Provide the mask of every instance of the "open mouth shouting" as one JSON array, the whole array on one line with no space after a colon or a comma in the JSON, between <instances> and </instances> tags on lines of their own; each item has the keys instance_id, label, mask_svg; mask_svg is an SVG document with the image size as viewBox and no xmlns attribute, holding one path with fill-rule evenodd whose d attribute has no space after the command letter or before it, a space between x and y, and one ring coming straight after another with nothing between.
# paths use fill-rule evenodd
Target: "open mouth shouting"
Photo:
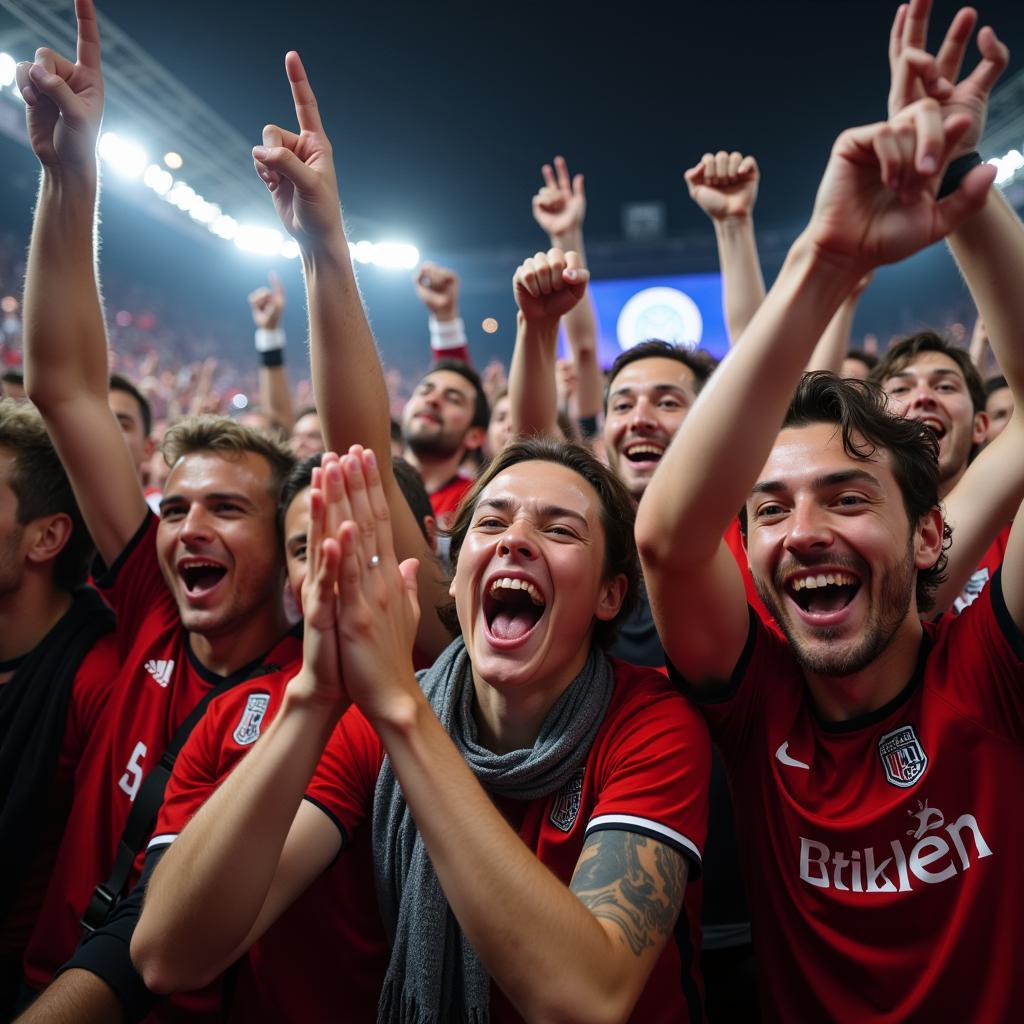
<instances>
[{"instance_id":1,"label":"open mouth shouting","mask_svg":"<svg viewBox=\"0 0 1024 1024\"><path fill-rule=\"evenodd\" d=\"M666 446L650 439L646 438L629 442L623 449L623 456L630 464L638 468L654 468L665 454Z\"/></svg>"},{"instance_id":2,"label":"open mouth shouting","mask_svg":"<svg viewBox=\"0 0 1024 1024\"><path fill-rule=\"evenodd\" d=\"M482 608L485 630L489 642L495 647L501 649L510 649L525 643L545 614L547 602L539 586L521 573L492 575L484 587Z\"/></svg>"},{"instance_id":3,"label":"open mouth shouting","mask_svg":"<svg viewBox=\"0 0 1024 1024\"><path fill-rule=\"evenodd\" d=\"M203 599L214 591L227 574L227 567L216 561L202 557L188 557L180 560L177 566L178 574L183 584L186 595L191 599Z\"/></svg>"},{"instance_id":4,"label":"open mouth shouting","mask_svg":"<svg viewBox=\"0 0 1024 1024\"><path fill-rule=\"evenodd\" d=\"M937 439L941 442L947 432L946 426L939 418L931 416L920 416L915 418L922 424L930 429L935 435Z\"/></svg>"},{"instance_id":5,"label":"open mouth shouting","mask_svg":"<svg viewBox=\"0 0 1024 1024\"><path fill-rule=\"evenodd\" d=\"M810 625L821 626L836 625L844 619L847 610L861 589L862 581L857 575L845 569L830 569L818 567L813 569L802 569L790 575L785 581L785 591L791 602L796 605L801 618Z\"/></svg>"}]
</instances>

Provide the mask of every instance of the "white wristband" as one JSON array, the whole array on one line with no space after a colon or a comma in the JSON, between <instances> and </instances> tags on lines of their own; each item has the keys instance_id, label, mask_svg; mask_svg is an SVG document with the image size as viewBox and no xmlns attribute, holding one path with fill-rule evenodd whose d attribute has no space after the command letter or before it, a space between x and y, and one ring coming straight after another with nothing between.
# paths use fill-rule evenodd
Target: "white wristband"
<instances>
[{"instance_id":1,"label":"white wristband","mask_svg":"<svg viewBox=\"0 0 1024 1024\"><path fill-rule=\"evenodd\" d=\"M432 314L428 320L429 325L431 349L435 351L447 351L467 347L467 340L463 319L459 317L453 320L440 322Z\"/></svg>"},{"instance_id":2,"label":"white wristband","mask_svg":"<svg viewBox=\"0 0 1024 1024\"><path fill-rule=\"evenodd\" d=\"M264 328L258 328L255 332L255 345L256 351L262 353L280 350L285 347L286 339L285 331L281 328L270 329Z\"/></svg>"}]
</instances>

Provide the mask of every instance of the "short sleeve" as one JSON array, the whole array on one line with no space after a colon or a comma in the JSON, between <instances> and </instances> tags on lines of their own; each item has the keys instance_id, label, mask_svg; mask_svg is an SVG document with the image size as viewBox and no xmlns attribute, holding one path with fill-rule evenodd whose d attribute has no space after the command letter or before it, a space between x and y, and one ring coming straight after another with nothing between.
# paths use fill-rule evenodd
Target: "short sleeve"
<instances>
[{"instance_id":1,"label":"short sleeve","mask_svg":"<svg viewBox=\"0 0 1024 1024\"><path fill-rule=\"evenodd\" d=\"M323 811L335 824L342 837L343 844L348 844L355 832L370 815L376 783L383 758L383 748L373 728L358 709L353 705L343 716L333 731L305 795L306 799Z\"/></svg>"},{"instance_id":2,"label":"short sleeve","mask_svg":"<svg viewBox=\"0 0 1024 1024\"><path fill-rule=\"evenodd\" d=\"M627 701L627 712L616 717L599 764L599 777L591 816L586 827L586 836L602 830L628 831L657 839L686 856L694 864L693 878L699 871L707 827L711 756L708 731L700 716L681 694L671 690L659 676L657 686L639 702Z\"/></svg>"},{"instance_id":3,"label":"short sleeve","mask_svg":"<svg viewBox=\"0 0 1024 1024\"><path fill-rule=\"evenodd\" d=\"M689 683L670 662L667 666L669 677L694 704L698 705L710 729L712 738L721 749L727 761L731 761L730 753L750 749L752 736L762 719L763 693L767 677L791 674L792 658L787 645L765 626L755 610L750 608L748 639L729 680L723 684L697 687Z\"/></svg>"},{"instance_id":4,"label":"short sleeve","mask_svg":"<svg viewBox=\"0 0 1024 1024\"><path fill-rule=\"evenodd\" d=\"M1019 742L1024 738L1024 637L1010 615L1003 598L1001 569L997 569L991 581L972 604L955 618L944 618L937 630L933 650L929 658L927 685L959 708L961 712L992 730Z\"/></svg>"},{"instance_id":5,"label":"short sleeve","mask_svg":"<svg viewBox=\"0 0 1024 1024\"><path fill-rule=\"evenodd\" d=\"M159 520L150 510L134 536L111 566L105 567L100 563L96 565L95 584L118 615L118 635L128 644L133 643L138 628L151 612L156 602L163 602L176 613L171 596L164 581L157 557L156 536Z\"/></svg>"}]
</instances>

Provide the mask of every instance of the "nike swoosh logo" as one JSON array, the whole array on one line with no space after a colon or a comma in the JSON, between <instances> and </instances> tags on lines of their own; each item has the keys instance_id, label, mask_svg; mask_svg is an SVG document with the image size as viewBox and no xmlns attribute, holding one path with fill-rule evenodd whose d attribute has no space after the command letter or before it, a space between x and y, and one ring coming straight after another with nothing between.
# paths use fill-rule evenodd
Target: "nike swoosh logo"
<instances>
[{"instance_id":1,"label":"nike swoosh logo","mask_svg":"<svg viewBox=\"0 0 1024 1024\"><path fill-rule=\"evenodd\" d=\"M787 752L788 748L788 741L781 744L775 753L777 760L781 763L788 766L809 770L810 766L803 762L790 757Z\"/></svg>"}]
</instances>

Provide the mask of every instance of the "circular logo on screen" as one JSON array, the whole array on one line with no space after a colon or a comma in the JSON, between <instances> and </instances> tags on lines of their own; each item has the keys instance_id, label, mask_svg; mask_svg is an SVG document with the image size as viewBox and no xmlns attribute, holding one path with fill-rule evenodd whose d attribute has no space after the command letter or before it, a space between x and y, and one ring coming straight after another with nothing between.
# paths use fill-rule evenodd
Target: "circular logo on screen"
<instances>
[{"instance_id":1,"label":"circular logo on screen","mask_svg":"<svg viewBox=\"0 0 1024 1024\"><path fill-rule=\"evenodd\" d=\"M678 289L667 287L651 287L636 293L623 305L617 321L616 332L620 347L625 351L642 340L657 339L691 347L698 345L702 337L703 321L699 308L690 297Z\"/></svg>"}]
</instances>

